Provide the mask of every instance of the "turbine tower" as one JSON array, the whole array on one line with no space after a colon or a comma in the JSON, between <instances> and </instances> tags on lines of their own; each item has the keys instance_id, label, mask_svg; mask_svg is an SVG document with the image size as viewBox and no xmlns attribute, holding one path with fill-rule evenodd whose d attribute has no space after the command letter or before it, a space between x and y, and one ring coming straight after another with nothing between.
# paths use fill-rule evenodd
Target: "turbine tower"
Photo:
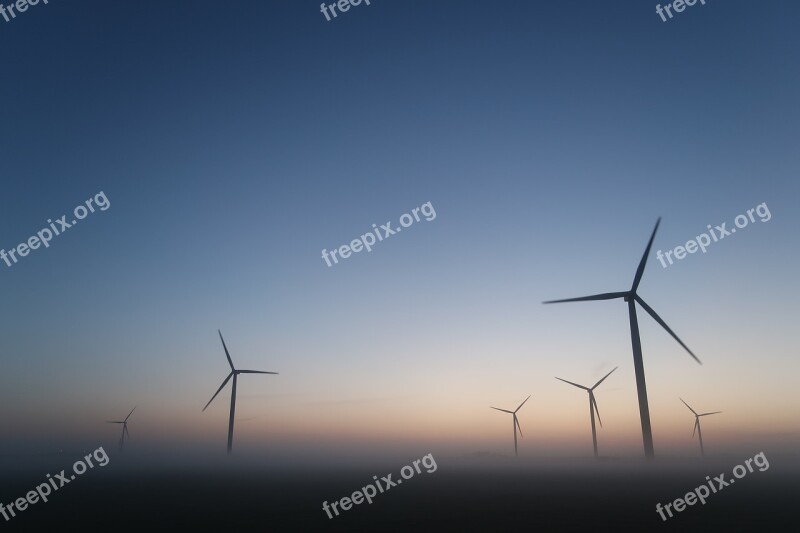
<instances>
[{"instance_id":1,"label":"turbine tower","mask_svg":"<svg viewBox=\"0 0 800 533\"><path fill-rule=\"evenodd\" d=\"M602 423L594 394L594 390L612 373L619 367L615 367L615 368L598 381L594 386L590 388L556 377L557 379L574 386L587 391L589 396L589 403L592 434L593 442L594 456L598 458L598 452L595 419L595 411L601 427L602 427Z\"/></svg>"},{"instance_id":2,"label":"turbine tower","mask_svg":"<svg viewBox=\"0 0 800 533\"><path fill-rule=\"evenodd\" d=\"M122 433L120 441L120 449L123 450L125 435L127 434L129 438L129 432L127 426L127 422L132 414L136 407L136 405L131 411L127 417L122 421L107 421L107 423L122 424Z\"/></svg>"},{"instance_id":3,"label":"turbine tower","mask_svg":"<svg viewBox=\"0 0 800 533\"><path fill-rule=\"evenodd\" d=\"M512 411L507 410L494 407L490 407L496 410L512 414L513 419L512 419L514 442L515 452L515 456L518 456L517 433L517 429L519 428L520 437L522 436L521 427L518 421L517 414L516 414L527 401L530 397L530 394L519 406L516 410Z\"/></svg>"},{"instance_id":4,"label":"turbine tower","mask_svg":"<svg viewBox=\"0 0 800 533\"><path fill-rule=\"evenodd\" d=\"M699 418L705 416L722 413L721 411L717 412L711 412L707 413L699 414L692 409L685 401L681 399L684 404L695 416L695 423L693 433L693 438L696 432L699 438L701 453L702 456L704 456L704 450L701 430Z\"/></svg>"},{"instance_id":5,"label":"turbine tower","mask_svg":"<svg viewBox=\"0 0 800 533\"><path fill-rule=\"evenodd\" d=\"M650 250L661 220L659 217L636 272L631 289L623 292L605 293L589 296L543 302L546 304L557 303L616 299L621 298L626 302L628 307L635 374L636 378L640 417L645 455L648 459L654 458L654 450L645 378L641 343L636 312L636 302L649 314L694 358L697 363L702 364L694 354L669 327L659 315L638 295L637 291L643 275Z\"/></svg>"},{"instance_id":6,"label":"turbine tower","mask_svg":"<svg viewBox=\"0 0 800 533\"><path fill-rule=\"evenodd\" d=\"M232 377L233 379L232 386L228 434L227 449L228 454L232 453L232 448L234 425L234 418L236 401L237 381L239 374L277 374L279 373L251 370L237 370L234 366L231 358L220 331L218 330L219 335L222 342L226 357L230 365L231 371L222 384L203 409L204 412Z\"/></svg>"}]
</instances>

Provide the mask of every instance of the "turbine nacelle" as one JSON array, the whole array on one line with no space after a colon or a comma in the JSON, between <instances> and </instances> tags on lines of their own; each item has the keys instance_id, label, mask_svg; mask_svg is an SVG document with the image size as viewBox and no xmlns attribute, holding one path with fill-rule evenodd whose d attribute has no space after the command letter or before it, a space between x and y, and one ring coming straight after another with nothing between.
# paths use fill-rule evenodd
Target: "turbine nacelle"
<instances>
[{"instance_id":1,"label":"turbine nacelle","mask_svg":"<svg viewBox=\"0 0 800 533\"><path fill-rule=\"evenodd\" d=\"M695 430L699 429L699 421L700 417L723 413L721 411L713 412L702 413L698 413L691 408L682 398L679 398L686 406L695 416ZM693 434L694 437L694 431Z\"/></svg>"},{"instance_id":2,"label":"turbine nacelle","mask_svg":"<svg viewBox=\"0 0 800 533\"><path fill-rule=\"evenodd\" d=\"M659 218L652 233L643 256L637 269L632 287L628 291L608 293L604 293L582 297L556 300L542 302L546 304L588 301L610 300L620 298L629 303L632 302L637 303L683 347L698 364L703 364L700 360L676 334L671 329L661 317L638 295L637 290L644 272L648 256L652 246L655 235L660 223L660 218Z\"/></svg>"}]
</instances>

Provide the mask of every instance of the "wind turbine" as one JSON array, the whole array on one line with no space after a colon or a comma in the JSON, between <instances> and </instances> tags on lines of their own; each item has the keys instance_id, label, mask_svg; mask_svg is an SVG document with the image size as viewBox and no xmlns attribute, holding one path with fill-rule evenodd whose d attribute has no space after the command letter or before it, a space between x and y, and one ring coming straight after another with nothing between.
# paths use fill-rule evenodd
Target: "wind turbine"
<instances>
[{"instance_id":1,"label":"wind turbine","mask_svg":"<svg viewBox=\"0 0 800 533\"><path fill-rule=\"evenodd\" d=\"M123 421L107 421L107 423L122 424L122 433L120 441L120 449L123 450L125 436L127 433L129 438L129 432L127 426L127 422L130 417L137 406L135 406L128 415Z\"/></svg>"},{"instance_id":2,"label":"wind turbine","mask_svg":"<svg viewBox=\"0 0 800 533\"><path fill-rule=\"evenodd\" d=\"M234 366L231 358L220 331L218 330L219 335L223 345L227 359L231 368L231 372L222 383L222 384L203 409L203 412L216 397L232 377L233 379L232 386L230 410L227 450L228 455L232 452L232 448L234 425L234 418L236 401L237 379L239 374L278 374L275 372L270 372L251 370L237 370Z\"/></svg>"},{"instance_id":3,"label":"wind turbine","mask_svg":"<svg viewBox=\"0 0 800 533\"><path fill-rule=\"evenodd\" d=\"M513 426L514 441L515 451L515 455L518 455L517 438L517 429L519 428L520 437L522 434L521 427L518 421L517 414L516 414L527 401L531 395L529 395L519 406L516 410L512 411L507 410L494 407L490 407L496 410L512 414L513 420L512 424Z\"/></svg>"},{"instance_id":4,"label":"wind turbine","mask_svg":"<svg viewBox=\"0 0 800 533\"><path fill-rule=\"evenodd\" d=\"M636 293L643 275L650 250L661 219L659 217L638 267L630 290L624 292L604 293L590 296L544 302L545 304L583 301L608 300L622 298L628 305L634 365L645 456L649 459L654 458L654 450L647 395L641 344L635 303L637 303L649 314L694 358L697 363L702 364L692 351L687 347L652 308Z\"/></svg>"},{"instance_id":5,"label":"wind turbine","mask_svg":"<svg viewBox=\"0 0 800 533\"><path fill-rule=\"evenodd\" d=\"M701 453L702 456L704 456L704 450L701 430L699 418L703 416L718 414L722 411L699 414L692 409L686 402L681 399L684 404L695 416L695 423L693 433L693 438L695 433L697 433L699 438Z\"/></svg>"},{"instance_id":6,"label":"wind turbine","mask_svg":"<svg viewBox=\"0 0 800 533\"><path fill-rule=\"evenodd\" d=\"M597 418L602 428L602 423L594 394L594 390L612 373L619 367L615 367L615 368L598 381L594 386L590 388L556 377L557 379L574 386L587 391L589 395L589 402L591 423L593 443L594 453L595 457L598 457L597 439L596 435L595 416L595 411L597 414Z\"/></svg>"}]
</instances>

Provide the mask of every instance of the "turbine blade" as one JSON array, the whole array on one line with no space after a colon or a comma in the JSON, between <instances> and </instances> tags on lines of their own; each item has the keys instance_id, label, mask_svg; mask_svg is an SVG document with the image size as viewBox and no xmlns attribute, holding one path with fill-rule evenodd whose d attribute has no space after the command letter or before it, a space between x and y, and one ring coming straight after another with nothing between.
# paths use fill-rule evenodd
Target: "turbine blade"
<instances>
[{"instance_id":1,"label":"turbine blade","mask_svg":"<svg viewBox=\"0 0 800 533\"><path fill-rule=\"evenodd\" d=\"M643 299L636 295L635 299L667 332L695 359L698 364L703 364L697 357L681 340L669 327L664 321Z\"/></svg>"},{"instance_id":2,"label":"turbine blade","mask_svg":"<svg viewBox=\"0 0 800 533\"><path fill-rule=\"evenodd\" d=\"M129 431L126 423L123 428L123 431L130 437Z\"/></svg>"},{"instance_id":3,"label":"turbine blade","mask_svg":"<svg viewBox=\"0 0 800 533\"><path fill-rule=\"evenodd\" d=\"M224 387L234 374L233 373L233 372L228 375L228 376L223 382L222 384L203 409L202 411L205 411L206 409Z\"/></svg>"},{"instance_id":4,"label":"turbine blade","mask_svg":"<svg viewBox=\"0 0 800 533\"><path fill-rule=\"evenodd\" d=\"M515 414L511 411L494 407L490 407L493 409L504 412L512 414Z\"/></svg>"},{"instance_id":5,"label":"turbine blade","mask_svg":"<svg viewBox=\"0 0 800 533\"><path fill-rule=\"evenodd\" d=\"M557 379L561 381L572 385L576 387L580 388L584 390L590 390L590 389L586 387L558 377L554 377Z\"/></svg>"},{"instance_id":6,"label":"turbine blade","mask_svg":"<svg viewBox=\"0 0 800 533\"><path fill-rule=\"evenodd\" d=\"M661 218L659 217L650 238L642 258L636 272L634 280L631 291L635 293L639 285L644 272L647 260L658 228L660 223Z\"/></svg>"},{"instance_id":7,"label":"turbine blade","mask_svg":"<svg viewBox=\"0 0 800 533\"><path fill-rule=\"evenodd\" d=\"M520 410L522 406L526 403L531 396L530 394L520 405L514 412L515 413Z\"/></svg>"},{"instance_id":8,"label":"turbine blade","mask_svg":"<svg viewBox=\"0 0 800 533\"><path fill-rule=\"evenodd\" d=\"M694 437L697 430L699 426L699 419L696 418L696 422L694 427L693 434L692 436Z\"/></svg>"},{"instance_id":9,"label":"turbine blade","mask_svg":"<svg viewBox=\"0 0 800 533\"><path fill-rule=\"evenodd\" d=\"M121 421L107 421L107 423L123 424L125 422Z\"/></svg>"},{"instance_id":10,"label":"turbine blade","mask_svg":"<svg viewBox=\"0 0 800 533\"><path fill-rule=\"evenodd\" d=\"M218 332L224 348L226 356L232 370L236 370L232 362L232 360L229 354L227 347L219 329Z\"/></svg>"},{"instance_id":11,"label":"turbine blade","mask_svg":"<svg viewBox=\"0 0 800 533\"><path fill-rule=\"evenodd\" d=\"M614 369L607 374L600 380L591 388L592 390L598 387L609 375L615 371L618 367L615 367Z\"/></svg>"},{"instance_id":12,"label":"turbine blade","mask_svg":"<svg viewBox=\"0 0 800 533\"><path fill-rule=\"evenodd\" d=\"M279 374L276 372L267 372L263 371L247 370L239 370L235 371L238 373L253 374Z\"/></svg>"},{"instance_id":13,"label":"turbine blade","mask_svg":"<svg viewBox=\"0 0 800 533\"><path fill-rule=\"evenodd\" d=\"M136 408L136 405L131 411L129 414L125 419L126 422L130 417Z\"/></svg>"},{"instance_id":14,"label":"turbine blade","mask_svg":"<svg viewBox=\"0 0 800 533\"><path fill-rule=\"evenodd\" d=\"M515 413L514 415L514 420L519 431L520 435L520 437L524 437L523 436L519 422L517 417Z\"/></svg>"},{"instance_id":15,"label":"turbine blade","mask_svg":"<svg viewBox=\"0 0 800 533\"><path fill-rule=\"evenodd\" d=\"M688 408L689 408L691 412L697 416L699 415L681 398L679 398L687 407Z\"/></svg>"},{"instance_id":16,"label":"turbine blade","mask_svg":"<svg viewBox=\"0 0 800 533\"><path fill-rule=\"evenodd\" d=\"M704 416L716 414L723 413L720 411L718 412L714 412L704 413L697 416Z\"/></svg>"},{"instance_id":17,"label":"turbine blade","mask_svg":"<svg viewBox=\"0 0 800 533\"><path fill-rule=\"evenodd\" d=\"M621 298L629 294L626 292L615 292L613 293L605 293L582 297L548 301L542 303L547 304L573 302L585 301L606 300L618 298Z\"/></svg>"},{"instance_id":18,"label":"turbine blade","mask_svg":"<svg viewBox=\"0 0 800 533\"><path fill-rule=\"evenodd\" d=\"M602 421L600 417L599 410L594 394L590 392L591 400L598 418L601 427L603 426Z\"/></svg>"}]
</instances>

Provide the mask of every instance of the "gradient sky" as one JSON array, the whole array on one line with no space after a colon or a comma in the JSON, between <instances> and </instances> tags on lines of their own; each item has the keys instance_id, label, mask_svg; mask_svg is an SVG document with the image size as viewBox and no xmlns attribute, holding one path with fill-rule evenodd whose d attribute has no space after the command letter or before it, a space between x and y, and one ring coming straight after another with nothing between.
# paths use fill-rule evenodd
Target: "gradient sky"
<instances>
[{"instance_id":1,"label":"gradient sky","mask_svg":"<svg viewBox=\"0 0 800 533\"><path fill-rule=\"evenodd\" d=\"M649 316L639 314L657 452L696 453L691 415L677 397L704 411L723 410L703 424L707 448L741 447L750 454L768 445L796 448L800 427L796 342L797 304L800 43L797 2L708 1L663 24L654 11L654 2L373 0L328 23L313 1L50 1L0 25L3 82L0 86L0 247L8 250L103 190L112 204L12 266L0 265L3 306L0 388L1 454L115 443L118 428L104 424L138 406L130 430L139 446L224 449L229 392L201 411L228 371L216 330L221 328L237 366L280 372L279 376L242 376L238 386L236 445L275 454L378 454L384 451L511 452L510 417L488 407L511 408L533 393L520 415L523 454L591 453L586 394L553 379L554 375L589 385L617 364L621 367L598 391L601 453L641 455L641 441L626 308L620 301L544 306L542 300L627 289L658 215L663 218L653 251L671 248L766 201L773 219L755 224L664 270L652 255L639 291L705 363L699 367ZM430 200L438 215L329 269L319 251L338 247Z\"/></svg>"}]
</instances>

